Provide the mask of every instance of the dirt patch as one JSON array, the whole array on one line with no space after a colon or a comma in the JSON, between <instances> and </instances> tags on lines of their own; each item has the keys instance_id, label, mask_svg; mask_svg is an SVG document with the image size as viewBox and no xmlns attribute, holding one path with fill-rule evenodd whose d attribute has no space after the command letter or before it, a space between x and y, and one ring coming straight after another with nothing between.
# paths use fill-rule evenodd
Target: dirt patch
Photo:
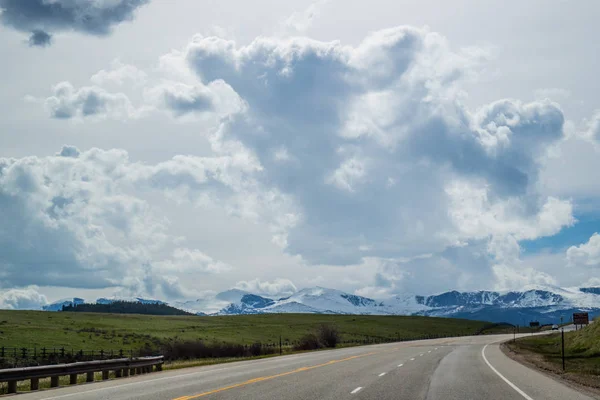
<instances>
[{"instance_id":1,"label":"dirt patch","mask_svg":"<svg viewBox=\"0 0 600 400\"><path fill-rule=\"evenodd\" d=\"M500 345L501 351L510 358L524 365L537 370L554 379L560 381L565 384L594 397L600 399L600 377L596 375L583 374L571 372L562 372L562 366L546 359L543 355L515 346L512 342L505 342Z\"/></svg>"}]
</instances>

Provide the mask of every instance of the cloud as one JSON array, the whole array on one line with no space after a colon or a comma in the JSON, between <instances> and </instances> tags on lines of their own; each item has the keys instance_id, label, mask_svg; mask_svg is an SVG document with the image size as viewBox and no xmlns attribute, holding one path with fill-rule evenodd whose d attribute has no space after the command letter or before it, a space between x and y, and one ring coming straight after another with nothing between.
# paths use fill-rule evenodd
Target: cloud
<instances>
[{"instance_id":1,"label":"cloud","mask_svg":"<svg viewBox=\"0 0 600 400\"><path fill-rule=\"evenodd\" d=\"M0 0L0 19L4 25L9 26L17 30L25 32L32 32L30 43L34 45L49 45L51 33L66 31L72 31L99 36L104 36L110 34L112 27L126 21L132 20L135 10L150 1L148 0Z\"/></svg>"},{"instance_id":2,"label":"cloud","mask_svg":"<svg viewBox=\"0 0 600 400\"><path fill-rule=\"evenodd\" d=\"M162 271L185 272L190 276L197 272L206 273L214 273L216 274L229 271L231 270L231 266L219 261L214 260L211 257L196 249L180 248L176 248L170 260L163 261L160 263Z\"/></svg>"},{"instance_id":3,"label":"cloud","mask_svg":"<svg viewBox=\"0 0 600 400\"><path fill-rule=\"evenodd\" d=\"M600 143L600 111L597 111L593 116L588 122L588 128L586 132L585 131L585 136L586 136Z\"/></svg>"},{"instance_id":4,"label":"cloud","mask_svg":"<svg viewBox=\"0 0 600 400\"><path fill-rule=\"evenodd\" d=\"M194 84L188 84L177 82L166 81L149 89L146 94L149 102L169 111L176 117L180 117L194 115L215 115L219 117L234 114L243 110L244 105L240 98L231 88L231 87L222 81L215 81L206 86L198 83Z\"/></svg>"},{"instance_id":5,"label":"cloud","mask_svg":"<svg viewBox=\"0 0 600 400\"><path fill-rule=\"evenodd\" d=\"M107 70L101 70L92 76L90 80L94 85L101 86L112 84L114 85L121 86L129 82L136 86L145 84L147 79L147 73L132 65L122 63L122 62L117 59L112 62L110 68Z\"/></svg>"},{"instance_id":6,"label":"cloud","mask_svg":"<svg viewBox=\"0 0 600 400\"><path fill-rule=\"evenodd\" d=\"M52 41L52 36L44 31L36 30L34 31L33 31L31 36L29 39L29 45L33 47L35 46L40 47L45 47L50 45Z\"/></svg>"},{"instance_id":7,"label":"cloud","mask_svg":"<svg viewBox=\"0 0 600 400\"><path fill-rule=\"evenodd\" d=\"M255 294L277 298L288 297L295 293L297 289L293 282L287 279L277 278L271 281L263 281L256 279L249 281L239 281L234 287Z\"/></svg>"},{"instance_id":8,"label":"cloud","mask_svg":"<svg viewBox=\"0 0 600 400\"><path fill-rule=\"evenodd\" d=\"M144 196L148 189L161 195L180 186L202 184L209 193L212 181L215 187L233 185L235 180L228 181L218 163L227 164L225 157L203 163L201 158L187 157L183 164L176 160L150 165L130 162L126 151L117 149L110 150L92 149L83 152L72 146L65 146L57 155L48 157L0 158L0 207L7 212L0 227L0 250L3 255L0 265L0 288L22 287L32 285L95 289L108 288L123 288L141 295L173 297L178 298L184 294L194 293L194 285L184 279L191 273L196 277L227 271L230 267L197 249L183 247L181 237L169 234L169 221L160 216ZM177 180L177 176L190 178Z\"/></svg>"},{"instance_id":9,"label":"cloud","mask_svg":"<svg viewBox=\"0 0 600 400\"><path fill-rule=\"evenodd\" d=\"M512 268L502 264L492 266L496 281L495 289L500 291L513 290L521 290L528 285L556 285L557 283L556 278L548 274L529 267Z\"/></svg>"},{"instance_id":10,"label":"cloud","mask_svg":"<svg viewBox=\"0 0 600 400\"><path fill-rule=\"evenodd\" d=\"M321 12L322 8L326 5L332 1L330 0L317 0L309 5L306 9L301 12L294 11L284 22L285 28L290 29L297 32L303 33L307 31L311 26L316 18L318 18Z\"/></svg>"},{"instance_id":11,"label":"cloud","mask_svg":"<svg viewBox=\"0 0 600 400\"><path fill-rule=\"evenodd\" d=\"M38 288L36 286L20 289L16 289L0 290L0 309L19 310L17 309L34 310L39 310L44 305L48 304L46 297L38 292Z\"/></svg>"},{"instance_id":12,"label":"cloud","mask_svg":"<svg viewBox=\"0 0 600 400\"><path fill-rule=\"evenodd\" d=\"M127 95L123 93L111 93L97 86L87 86L76 89L70 82L61 82L53 87L53 96L46 98L44 102L46 108L52 118L63 119L82 118L91 118L102 119L106 118L123 119L135 117L140 111L135 109L131 103Z\"/></svg>"},{"instance_id":13,"label":"cloud","mask_svg":"<svg viewBox=\"0 0 600 400\"><path fill-rule=\"evenodd\" d=\"M577 266L589 268L592 267L600 267L600 234L594 233L590 238L587 243L584 243L578 246L572 246L567 250L566 255L569 267Z\"/></svg>"},{"instance_id":14,"label":"cloud","mask_svg":"<svg viewBox=\"0 0 600 400\"><path fill-rule=\"evenodd\" d=\"M241 146L256 156L261 168L258 181L290 199L298 221L284 229L282 236L287 251L315 264L356 264L364 257L413 257L420 254L437 253L464 241L479 240L495 234L514 235L518 240L555 234L564 226L573 223L570 201L543 196L536 190L541 160L547 148L562 138L564 119L561 109L550 101L522 102L505 98L471 111L463 105L462 82L475 78L486 55L485 49L452 49L444 37L426 30L401 27L374 32L354 47L335 42L322 42L305 38L282 39L262 37L245 46L216 37L196 36L181 55L205 86L222 80L232 88L247 105L245 112L226 119L212 137L213 148L219 153L230 146ZM461 225L468 208L456 205L464 200L452 187L463 184L480 195L479 212L468 215L473 228L465 229ZM496 218L494 212L499 210L504 214Z\"/></svg>"}]
</instances>

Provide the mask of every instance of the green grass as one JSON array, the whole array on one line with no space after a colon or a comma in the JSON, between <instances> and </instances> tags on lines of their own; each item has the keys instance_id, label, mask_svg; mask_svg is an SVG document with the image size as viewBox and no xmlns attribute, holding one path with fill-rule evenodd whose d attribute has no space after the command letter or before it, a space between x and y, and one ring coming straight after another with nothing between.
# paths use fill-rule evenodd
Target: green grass
<instances>
[{"instance_id":1,"label":"green grass","mask_svg":"<svg viewBox=\"0 0 600 400\"><path fill-rule=\"evenodd\" d=\"M565 333L565 349L566 371L569 372L593 375L600 375L600 323L594 323L585 328L575 332L569 332ZM529 351L543 356L546 361L552 363L558 369L562 369L561 342L561 333L554 333L554 334L524 338L518 340L513 344L508 345L513 349Z\"/></svg>"},{"instance_id":2,"label":"green grass","mask_svg":"<svg viewBox=\"0 0 600 400\"><path fill-rule=\"evenodd\" d=\"M2 310L0 314L0 342L4 347L51 348L61 348L80 350L101 350L137 349L146 345L154 346L172 340L215 340L242 344L278 342L280 334L284 341L294 341L323 323L334 324L339 329L343 340L369 339L374 340L397 339L417 339L428 335L451 336L474 334L490 324L485 322L442 318L403 316L360 316L338 315L283 314L249 315L213 317L185 316L159 316L115 314L21 311ZM492 333L509 332L496 329Z\"/></svg>"}]
</instances>

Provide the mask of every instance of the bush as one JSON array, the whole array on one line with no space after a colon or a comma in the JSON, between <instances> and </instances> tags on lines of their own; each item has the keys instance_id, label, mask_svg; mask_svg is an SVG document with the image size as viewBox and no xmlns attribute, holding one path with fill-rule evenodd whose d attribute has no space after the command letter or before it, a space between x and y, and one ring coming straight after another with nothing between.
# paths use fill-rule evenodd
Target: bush
<instances>
[{"instance_id":1,"label":"bush","mask_svg":"<svg viewBox=\"0 0 600 400\"><path fill-rule=\"evenodd\" d=\"M340 341L340 335L336 327L332 325L322 324L318 329L318 336L319 340L324 347L335 348Z\"/></svg>"},{"instance_id":2,"label":"bush","mask_svg":"<svg viewBox=\"0 0 600 400\"><path fill-rule=\"evenodd\" d=\"M248 346L238 344L215 342L208 344L201 340L197 341L177 341L166 344L162 349L162 353L166 360L178 360L208 358L236 358L256 356L271 354L275 353L276 348L264 346L258 342Z\"/></svg>"},{"instance_id":3,"label":"bush","mask_svg":"<svg viewBox=\"0 0 600 400\"><path fill-rule=\"evenodd\" d=\"M311 333L305 335L300 339L298 345L294 346L294 350L313 350L318 349L323 347L317 335Z\"/></svg>"}]
</instances>

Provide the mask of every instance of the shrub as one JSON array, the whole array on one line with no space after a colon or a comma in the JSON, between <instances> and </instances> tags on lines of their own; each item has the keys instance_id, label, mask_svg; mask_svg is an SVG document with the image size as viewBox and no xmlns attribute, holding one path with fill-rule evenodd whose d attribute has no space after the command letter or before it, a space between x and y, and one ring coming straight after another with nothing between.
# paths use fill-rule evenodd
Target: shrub
<instances>
[{"instance_id":1,"label":"shrub","mask_svg":"<svg viewBox=\"0 0 600 400\"><path fill-rule=\"evenodd\" d=\"M300 339L298 345L294 346L294 350L313 350L318 349L323 347L319 339L315 334L310 333L305 335Z\"/></svg>"},{"instance_id":2,"label":"shrub","mask_svg":"<svg viewBox=\"0 0 600 400\"><path fill-rule=\"evenodd\" d=\"M277 350L273 347L267 347L258 342L248 346L223 342L219 342L215 341L208 344L201 340L195 341L176 341L168 343L162 347L162 353L167 360L197 359L202 358L231 358L256 356L272 354Z\"/></svg>"},{"instance_id":3,"label":"shrub","mask_svg":"<svg viewBox=\"0 0 600 400\"><path fill-rule=\"evenodd\" d=\"M318 338L322 345L329 348L335 348L340 341L340 336L339 332L335 326L331 325L323 324L318 329Z\"/></svg>"}]
</instances>

